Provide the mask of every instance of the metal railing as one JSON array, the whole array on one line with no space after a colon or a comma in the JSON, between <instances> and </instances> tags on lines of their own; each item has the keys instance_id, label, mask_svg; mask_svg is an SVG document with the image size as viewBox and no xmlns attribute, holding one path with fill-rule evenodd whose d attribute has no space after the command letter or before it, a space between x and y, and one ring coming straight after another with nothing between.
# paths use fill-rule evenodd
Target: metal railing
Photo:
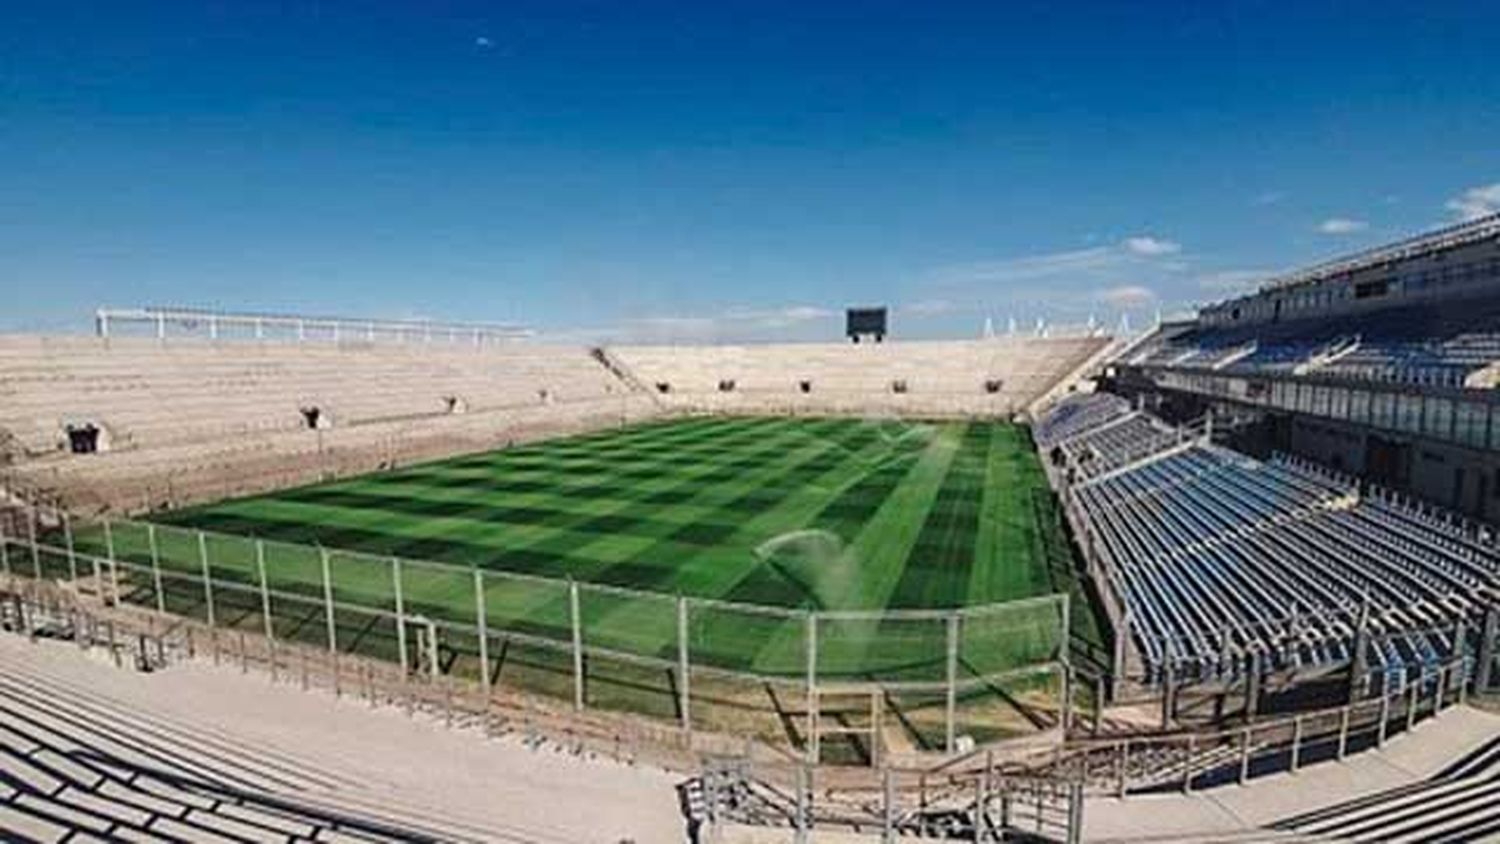
<instances>
[{"instance_id":1,"label":"metal railing","mask_svg":"<svg viewBox=\"0 0 1500 844\"><path fill-rule=\"evenodd\" d=\"M910 726L927 749L952 752L964 733L993 738L1068 721L1072 687L1068 660L1069 598L1064 594L954 610L816 611L671 595L473 567L291 544L127 520L84 520L58 512L12 510L11 524L0 524L0 573L73 585L110 605L136 605L163 619L186 617L212 630L253 632L272 642L290 641L322 647L333 661L348 656L382 658L407 673L455 674L476 680L486 697L507 681L571 701L575 712L597 707L649 713L675 722L680 731L715 730L781 737L813 762L822 761L819 734L829 696L852 692L922 716ZM865 752L877 756L880 731L876 724ZM998 715L995 702L1021 701ZM804 726L788 731L789 717Z\"/></svg>"},{"instance_id":2,"label":"metal railing","mask_svg":"<svg viewBox=\"0 0 1500 844\"><path fill-rule=\"evenodd\" d=\"M199 309L162 307L122 308L100 307L95 312L96 335L105 338L117 335L121 327L143 329L146 335L161 339L172 337L199 337L213 340L226 339L276 340L302 342L336 342L348 341L418 343L483 346L505 343L533 336L534 331L518 325L417 320L399 320L277 314L225 312Z\"/></svg>"}]
</instances>

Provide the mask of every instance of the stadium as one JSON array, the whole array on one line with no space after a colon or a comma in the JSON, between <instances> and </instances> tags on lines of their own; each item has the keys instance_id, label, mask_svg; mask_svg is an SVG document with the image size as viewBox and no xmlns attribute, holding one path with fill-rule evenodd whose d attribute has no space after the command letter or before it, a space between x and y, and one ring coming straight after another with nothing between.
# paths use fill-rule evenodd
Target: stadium
<instances>
[{"instance_id":1,"label":"stadium","mask_svg":"<svg viewBox=\"0 0 1500 844\"><path fill-rule=\"evenodd\" d=\"M1051 844L1500 844L1500 114L1499 3L947 3L253 2L64 3L7 3L0 63L0 843L893 844L898 841Z\"/></svg>"},{"instance_id":2,"label":"stadium","mask_svg":"<svg viewBox=\"0 0 1500 844\"><path fill-rule=\"evenodd\" d=\"M364 839L493 839L495 815L423 812L356 791L305 799L270 775L276 750L239 734L237 761L205 761L199 725L172 721L174 688L256 681L290 701L331 699L397 715L392 733L429 723L535 755L549 751L673 772L686 836L819 841L830 835L997 840L1114 840L1156 807L1241 785L1250 831L1196 827L1191 840L1484 840L1500 832L1493 773L1500 733L1484 699L1498 690L1500 413L1493 391L1500 365L1500 217L1486 217L1265 280L1256 291L1133 335L1058 328L962 341L902 341L881 309L851 309L843 341L747 345L577 346L545 342L517 326L402 322L159 308L98 310L93 336L0 336L5 627L34 643L5 650L6 827L41 840L68 830L185 838L348 835ZM1285 781L1405 753L1412 774L1388 788L1299 789ZM102 668L37 657L46 647L106 656ZM218 720L218 742L236 736L229 700ZM281 747L319 741L293 728Z\"/></svg>"}]
</instances>

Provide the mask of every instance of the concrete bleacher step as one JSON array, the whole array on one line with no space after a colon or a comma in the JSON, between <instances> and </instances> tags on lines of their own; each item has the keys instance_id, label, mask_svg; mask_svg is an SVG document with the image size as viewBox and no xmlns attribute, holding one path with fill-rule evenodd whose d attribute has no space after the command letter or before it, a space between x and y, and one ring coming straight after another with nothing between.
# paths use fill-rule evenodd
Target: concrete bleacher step
<instances>
[{"instance_id":1,"label":"concrete bleacher step","mask_svg":"<svg viewBox=\"0 0 1500 844\"><path fill-rule=\"evenodd\" d=\"M1326 836L1332 839L1361 842L1455 842L1487 840L1500 832L1500 739L1491 740L1435 773L1430 778L1280 821L1273 826L1279 829Z\"/></svg>"},{"instance_id":2,"label":"concrete bleacher step","mask_svg":"<svg viewBox=\"0 0 1500 844\"><path fill-rule=\"evenodd\" d=\"M24 727L40 731L60 742L70 742L87 736L93 745L103 746L122 758L148 765L169 764L201 774L227 779L246 787L326 787L326 781L310 776L288 776L286 765L274 770L246 748L225 747L218 743L207 743L202 737L182 734L162 736L155 728L141 726L136 720L103 710L79 705L69 699L68 693L55 690L49 693L44 686L28 686L18 693L14 678L0 678L0 699L7 701L0 717L24 718ZM17 702L20 694L33 695L49 703L44 707L28 708ZM69 745L68 750L80 749Z\"/></svg>"},{"instance_id":3,"label":"concrete bleacher step","mask_svg":"<svg viewBox=\"0 0 1500 844\"><path fill-rule=\"evenodd\" d=\"M78 730L106 744L123 744L125 735L130 737L130 746L114 749L154 759L167 753L183 765L217 765L224 760L237 760L233 778L251 786L289 786L304 789L329 789L363 782L357 775L329 771L311 760L291 759L266 748L253 748L210 730L177 723L169 724L138 712L122 712L80 687L30 672L24 680L15 675L0 678L0 695L17 690L50 704L30 714L43 720L67 720L59 730ZM183 759L183 752L199 759ZM103 730L101 724L110 724L111 729Z\"/></svg>"},{"instance_id":4,"label":"concrete bleacher step","mask_svg":"<svg viewBox=\"0 0 1500 844\"><path fill-rule=\"evenodd\" d=\"M153 833L171 840L285 840L294 833L304 840L403 841L424 838L431 840L498 840L493 831L406 805L391 789L368 777L333 775L337 782L316 782L303 777L293 784L266 781L260 772L295 767L297 758L275 748L206 734L203 727L173 716L147 717L69 681L50 676L46 663L0 659L0 735L23 737L1 749L24 748L29 755L0 755L0 779L18 798L27 797L33 822L46 829L71 824L117 840L154 840ZM206 740L220 751L206 754L199 745ZM97 828L113 824L112 833Z\"/></svg>"}]
</instances>

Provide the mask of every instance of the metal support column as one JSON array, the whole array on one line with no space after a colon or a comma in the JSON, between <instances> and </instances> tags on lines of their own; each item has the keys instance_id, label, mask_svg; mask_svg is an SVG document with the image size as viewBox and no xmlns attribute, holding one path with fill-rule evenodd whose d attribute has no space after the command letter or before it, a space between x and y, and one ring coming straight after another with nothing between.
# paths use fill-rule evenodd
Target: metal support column
<instances>
[{"instance_id":1,"label":"metal support column","mask_svg":"<svg viewBox=\"0 0 1500 844\"><path fill-rule=\"evenodd\" d=\"M569 593L574 683L574 709L581 712L585 705L585 690L583 648L579 586L576 581L569 580Z\"/></svg>"}]
</instances>

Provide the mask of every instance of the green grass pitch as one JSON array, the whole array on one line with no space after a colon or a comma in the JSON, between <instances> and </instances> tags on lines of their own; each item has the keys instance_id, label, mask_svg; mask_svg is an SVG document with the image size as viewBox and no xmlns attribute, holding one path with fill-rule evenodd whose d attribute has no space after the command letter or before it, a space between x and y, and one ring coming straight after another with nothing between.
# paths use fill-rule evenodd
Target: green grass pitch
<instances>
[{"instance_id":1,"label":"green grass pitch","mask_svg":"<svg viewBox=\"0 0 1500 844\"><path fill-rule=\"evenodd\" d=\"M157 515L159 554L174 604L197 601L202 588L186 579L199 570L195 536L172 527L212 530L207 549L214 578L255 583L251 536L265 540L272 589L308 596L306 628L316 633L323 576L313 545L355 553L335 553L332 577L338 602L390 610L389 556L464 566L442 571L404 563L406 611L467 625L477 617L470 566L486 571L484 608L489 628L566 642L571 634L566 578L584 584L581 615L590 647L670 661L677 648L676 596L787 610L759 613L706 602L692 605L693 660L731 670L794 676L805 669L805 610L830 613L819 629L819 671L828 675L938 682L943 676L947 626L935 618L840 619L839 612L941 610L993 604L1055 592L1035 503L1047 485L1025 429L1008 423L776 418L696 418L604 431ZM1055 606L1034 617L1013 613L965 620L961 645L966 676L979 676L1055 654ZM150 558L140 526L119 525L112 540L121 559L141 564ZM246 615L259 611L252 594L244 594Z\"/></svg>"}]
</instances>

